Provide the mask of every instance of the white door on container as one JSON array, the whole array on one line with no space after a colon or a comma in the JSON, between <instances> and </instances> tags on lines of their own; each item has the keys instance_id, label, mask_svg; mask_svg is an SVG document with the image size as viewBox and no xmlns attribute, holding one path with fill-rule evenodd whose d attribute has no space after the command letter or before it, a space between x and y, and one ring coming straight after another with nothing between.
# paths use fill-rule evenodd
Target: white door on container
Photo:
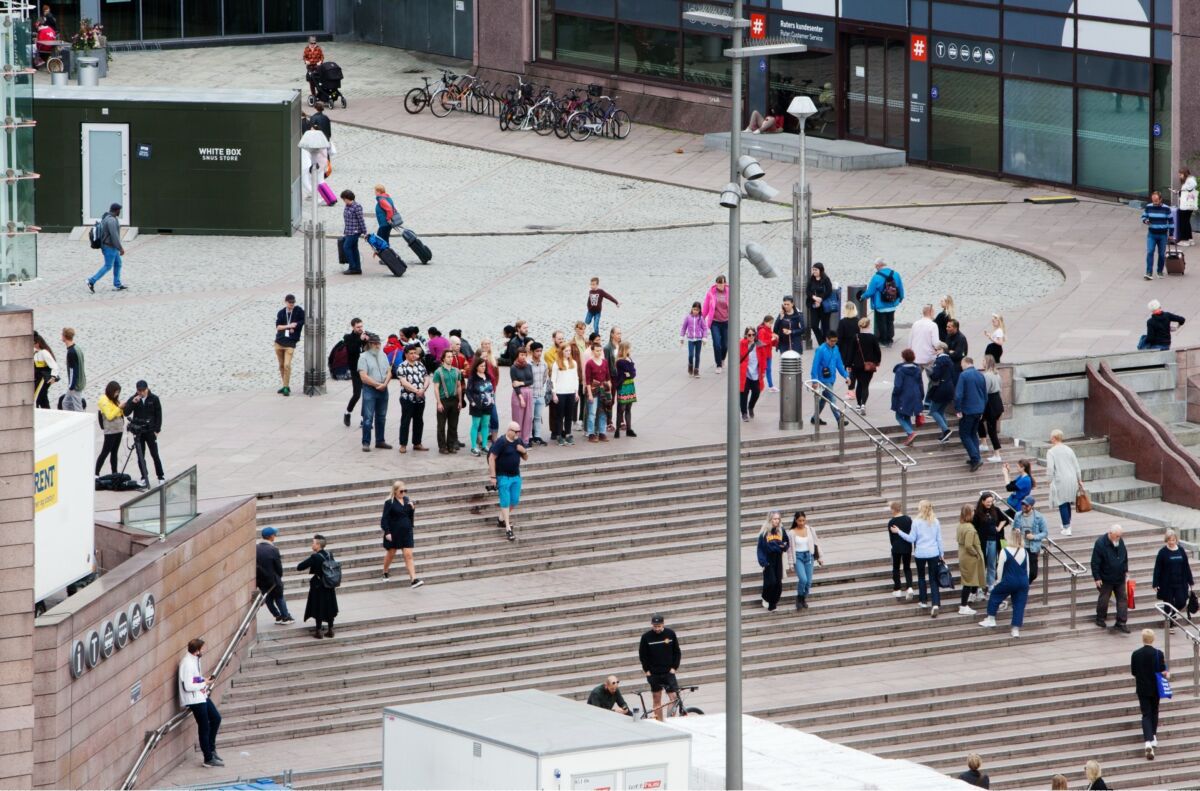
<instances>
[{"instance_id":1,"label":"white door on container","mask_svg":"<svg viewBox=\"0 0 1200 791\"><path fill-rule=\"evenodd\" d=\"M82 221L84 225L90 225L100 218L114 202L122 205L121 215L122 225L128 225L131 214L129 202L129 128L127 124L83 123L82 128Z\"/></svg>"}]
</instances>

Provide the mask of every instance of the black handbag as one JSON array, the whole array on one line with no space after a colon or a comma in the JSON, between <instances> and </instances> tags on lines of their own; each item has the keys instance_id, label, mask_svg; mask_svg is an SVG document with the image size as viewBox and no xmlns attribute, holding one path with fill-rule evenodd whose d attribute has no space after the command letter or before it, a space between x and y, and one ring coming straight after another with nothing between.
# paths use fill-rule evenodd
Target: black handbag
<instances>
[{"instance_id":1,"label":"black handbag","mask_svg":"<svg viewBox=\"0 0 1200 791\"><path fill-rule=\"evenodd\" d=\"M1192 591L1189 595L1188 601L1186 607L1188 615L1193 616L1200 612L1200 602L1195 591Z\"/></svg>"},{"instance_id":2,"label":"black handbag","mask_svg":"<svg viewBox=\"0 0 1200 791\"><path fill-rule=\"evenodd\" d=\"M939 587L949 589L954 587L953 579L949 568L944 561L939 560L937 571L937 583Z\"/></svg>"}]
</instances>

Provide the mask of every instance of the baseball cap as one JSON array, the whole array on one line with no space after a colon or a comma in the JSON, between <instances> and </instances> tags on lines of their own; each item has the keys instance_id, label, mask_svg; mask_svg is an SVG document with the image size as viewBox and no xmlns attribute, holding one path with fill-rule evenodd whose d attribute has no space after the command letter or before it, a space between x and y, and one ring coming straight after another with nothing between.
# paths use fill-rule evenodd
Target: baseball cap
<instances>
[{"instance_id":1,"label":"baseball cap","mask_svg":"<svg viewBox=\"0 0 1200 791\"><path fill-rule=\"evenodd\" d=\"M652 624L663 624L665 621L664 617L658 613L654 613L650 619Z\"/></svg>"},{"instance_id":2,"label":"baseball cap","mask_svg":"<svg viewBox=\"0 0 1200 791\"><path fill-rule=\"evenodd\" d=\"M368 343L381 343L380 335L368 331L367 335L367 339Z\"/></svg>"},{"instance_id":3,"label":"baseball cap","mask_svg":"<svg viewBox=\"0 0 1200 791\"><path fill-rule=\"evenodd\" d=\"M1034 506L1036 501L1032 495L1027 495L1021 501L1023 505Z\"/></svg>"},{"instance_id":4,"label":"baseball cap","mask_svg":"<svg viewBox=\"0 0 1200 791\"><path fill-rule=\"evenodd\" d=\"M262 529L261 534L264 539L277 535L278 531L275 527L268 526Z\"/></svg>"}]
</instances>

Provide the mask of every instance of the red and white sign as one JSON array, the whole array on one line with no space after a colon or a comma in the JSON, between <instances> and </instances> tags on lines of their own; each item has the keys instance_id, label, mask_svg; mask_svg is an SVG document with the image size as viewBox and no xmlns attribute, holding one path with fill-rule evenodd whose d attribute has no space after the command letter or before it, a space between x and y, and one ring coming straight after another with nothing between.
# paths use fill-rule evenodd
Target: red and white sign
<instances>
[{"instance_id":1,"label":"red and white sign","mask_svg":"<svg viewBox=\"0 0 1200 791\"><path fill-rule=\"evenodd\" d=\"M750 39L762 39L766 37L767 20L765 14L758 14L752 13L750 16Z\"/></svg>"},{"instance_id":2,"label":"red and white sign","mask_svg":"<svg viewBox=\"0 0 1200 791\"><path fill-rule=\"evenodd\" d=\"M928 60L928 50L927 37L924 35L919 35L913 34L911 38L910 52L912 61L925 62Z\"/></svg>"}]
</instances>

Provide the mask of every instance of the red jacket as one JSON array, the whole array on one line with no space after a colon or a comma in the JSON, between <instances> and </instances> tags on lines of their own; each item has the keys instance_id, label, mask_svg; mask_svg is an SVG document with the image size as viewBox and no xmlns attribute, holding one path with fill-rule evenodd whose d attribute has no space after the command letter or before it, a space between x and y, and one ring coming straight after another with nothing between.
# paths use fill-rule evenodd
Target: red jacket
<instances>
[{"instance_id":1,"label":"red jacket","mask_svg":"<svg viewBox=\"0 0 1200 791\"><path fill-rule=\"evenodd\" d=\"M760 391L763 389L765 381L765 372L771 356L771 345L759 342L754 351L758 359L758 369L759 373L758 384ZM743 337L739 344L740 374L740 390L745 392L746 386L748 366L749 340Z\"/></svg>"}]
</instances>

